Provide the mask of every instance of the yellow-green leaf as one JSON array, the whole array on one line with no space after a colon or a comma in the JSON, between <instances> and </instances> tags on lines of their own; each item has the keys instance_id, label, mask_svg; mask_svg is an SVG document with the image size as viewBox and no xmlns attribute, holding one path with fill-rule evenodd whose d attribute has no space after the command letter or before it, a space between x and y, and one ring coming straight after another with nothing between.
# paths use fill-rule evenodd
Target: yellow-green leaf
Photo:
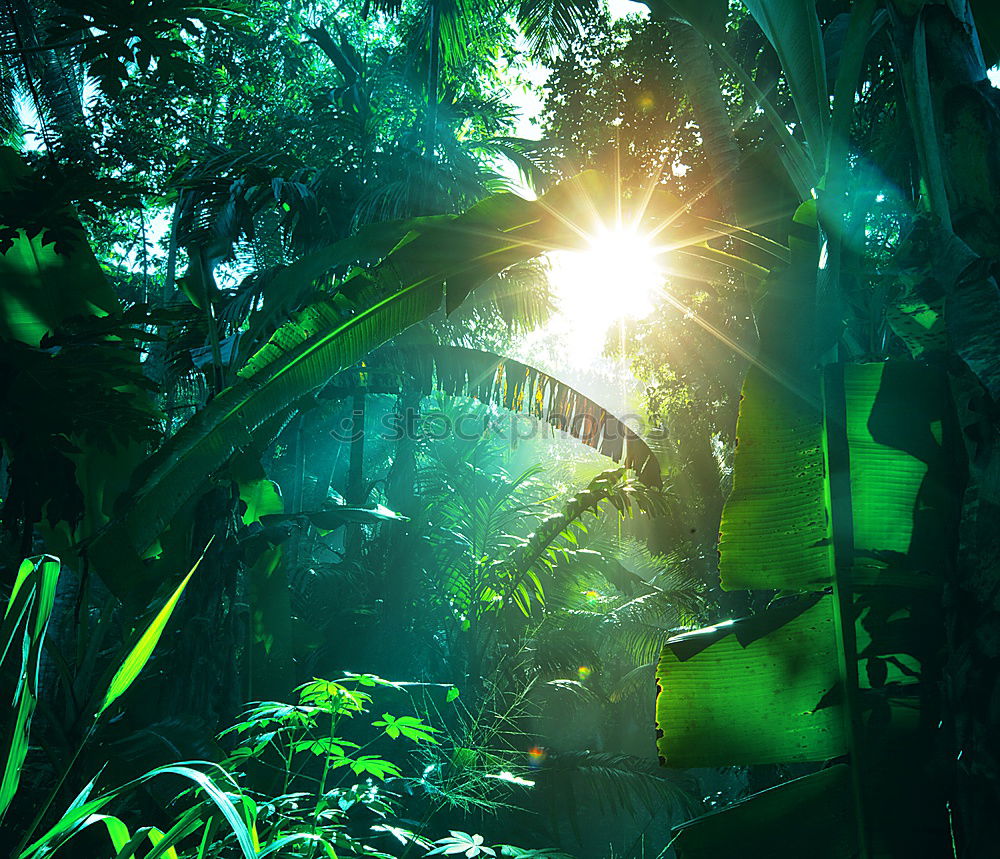
<instances>
[{"instance_id":1,"label":"yellow-green leaf","mask_svg":"<svg viewBox=\"0 0 1000 859\"><path fill-rule=\"evenodd\" d=\"M149 660L175 607L191 578L203 559L208 549L208 545L204 551L147 628L113 677L101 707L97 715L103 714L134 682Z\"/></svg>"}]
</instances>

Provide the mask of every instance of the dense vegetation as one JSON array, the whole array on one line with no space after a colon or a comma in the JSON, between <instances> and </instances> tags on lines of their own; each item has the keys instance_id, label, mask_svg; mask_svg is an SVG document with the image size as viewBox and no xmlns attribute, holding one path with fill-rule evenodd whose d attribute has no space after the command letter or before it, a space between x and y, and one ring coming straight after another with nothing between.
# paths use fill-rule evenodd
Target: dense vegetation
<instances>
[{"instance_id":1,"label":"dense vegetation","mask_svg":"<svg viewBox=\"0 0 1000 859\"><path fill-rule=\"evenodd\" d=\"M1000 97L986 75L1000 57L1000 14L990 0L650 0L625 16L595 0L383 0L359 2L128 0L7 0L0 16L0 588L0 682L7 700L0 743L0 841L13 857L481 857L985 857L1000 839L998 461L1000 374ZM621 311L637 276L635 249L655 254L657 283L643 312ZM596 292L559 274L575 253L598 273ZM564 332L586 316L596 321L581 365ZM540 113L530 130L518 105L536 99Z\"/></svg>"}]
</instances>

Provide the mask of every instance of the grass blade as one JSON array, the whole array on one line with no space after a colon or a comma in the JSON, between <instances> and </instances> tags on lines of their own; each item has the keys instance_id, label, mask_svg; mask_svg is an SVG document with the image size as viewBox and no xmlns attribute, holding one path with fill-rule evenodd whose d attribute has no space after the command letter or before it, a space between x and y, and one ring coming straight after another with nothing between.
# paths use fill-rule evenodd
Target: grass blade
<instances>
[{"instance_id":1,"label":"grass blade","mask_svg":"<svg viewBox=\"0 0 1000 859\"><path fill-rule=\"evenodd\" d=\"M137 678L149 660L174 609L189 581L203 559L212 541L210 540L204 551L147 628L113 677L97 716L103 714L120 696L126 692Z\"/></svg>"},{"instance_id":2,"label":"grass blade","mask_svg":"<svg viewBox=\"0 0 1000 859\"><path fill-rule=\"evenodd\" d=\"M60 565L60 561L50 555L24 560L19 568L11 595L6 606L0 632L0 660L5 665L9 657L16 660L20 656L20 666L11 666L10 676L18 677L16 686L9 698L11 706L0 736L3 752L2 777L0 781L0 820L6 812L19 786L22 768L28 751L30 726L36 705L41 650L52 610Z\"/></svg>"}]
</instances>

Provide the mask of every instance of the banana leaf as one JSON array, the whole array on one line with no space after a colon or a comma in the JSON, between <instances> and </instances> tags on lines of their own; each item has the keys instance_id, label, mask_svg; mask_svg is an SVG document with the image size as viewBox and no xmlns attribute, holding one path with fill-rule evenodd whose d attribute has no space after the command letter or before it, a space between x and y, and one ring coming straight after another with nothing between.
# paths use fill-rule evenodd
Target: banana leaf
<instances>
[{"instance_id":1,"label":"banana leaf","mask_svg":"<svg viewBox=\"0 0 1000 859\"><path fill-rule=\"evenodd\" d=\"M741 0L744 6L756 21L775 50L781 63L814 163L821 166L826 153L827 131L830 121L830 108L826 64L822 32L814 3L797 0Z\"/></svg>"},{"instance_id":2,"label":"banana leaf","mask_svg":"<svg viewBox=\"0 0 1000 859\"><path fill-rule=\"evenodd\" d=\"M455 346L427 345L405 349L405 367L416 376L421 390L428 392L434 387L452 396L466 396L533 416L566 432L626 467L635 470L640 480L648 486L660 486L662 482L658 459L645 441L619 418L581 392L530 365L489 352Z\"/></svg>"},{"instance_id":3,"label":"banana leaf","mask_svg":"<svg viewBox=\"0 0 1000 859\"><path fill-rule=\"evenodd\" d=\"M88 546L89 556L108 584L120 597L154 583L158 574L138 563L176 514L234 454L249 449L263 426L382 344L439 310L444 296L447 310L455 309L474 287L513 264L554 248L580 248L588 233L600 228L599 212L609 211L616 198L613 183L596 173L585 173L556 186L537 201L526 201L512 194L497 194L448 221L435 220L408 234L381 263L348 279L333 293L303 310L275 331L268 342L239 371L237 380L194 416L135 473L131 489L117 500L117 519ZM136 556L131 564L122 559L121 545L132 545ZM644 465L625 450L625 462L639 469ZM681 224L685 213L673 213Z\"/></svg>"},{"instance_id":4,"label":"banana leaf","mask_svg":"<svg viewBox=\"0 0 1000 859\"><path fill-rule=\"evenodd\" d=\"M735 845L739 845L740 859L772 859L779 856L809 856L813 859L840 859L857 855L857 830L854 824L849 766L838 764L755 794L735 804L675 827L674 847L681 859L714 859L731 854Z\"/></svg>"},{"instance_id":5,"label":"banana leaf","mask_svg":"<svg viewBox=\"0 0 1000 859\"><path fill-rule=\"evenodd\" d=\"M827 503L827 480L822 417L818 403L755 366L746 375L738 420L732 491L724 507L720 527L720 578L723 589L780 589L819 590L833 582L833 551L831 526ZM818 377L811 392L818 398Z\"/></svg>"},{"instance_id":6,"label":"banana leaf","mask_svg":"<svg viewBox=\"0 0 1000 859\"><path fill-rule=\"evenodd\" d=\"M827 705L836 698L840 675L831 595L813 595L798 598L754 616L675 636L664 645L656 673L659 690L656 707L657 747L664 766L683 767L826 760L847 751L841 708Z\"/></svg>"},{"instance_id":7,"label":"banana leaf","mask_svg":"<svg viewBox=\"0 0 1000 859\"><path fill-rule=\"evenodd\" d=\"M204 485L207 478L234 454L249 448L259 427L394 336L440 309L446 281L451 303L462 299L473 287L519 259L535 256L554 242L579 240L563 219L592 198L589 186L596 181L591 173L559 185L538 201L525 201L511 194L500 194L479 204L446 226L434 226L421 234L411 233L379 266L357 274L333 295L306 308L274 333L268 343L241 368L237 383L223 391L150 458L136 478L132 490L119 500L120 519L90 546L90 555L112 589L125 594L143 569L122 563L119 547L124 539L140 556L147 551L183 504Z\"/></svg>"},{"instance_id":8,"label":"banana leaf","mask_svg":"<svg viewBox=\"0 0 1000 859\"><path fill-rule=\"evenodd\" d=\"M795 568L821 549L827 559L833 593L802 594L750 618L675 637L664 647L657 673L662 690L657 703L660 753L669 766L828 759L850 750L855 772L854 799L870 856L915 855L931 844L929 855L944 855L947 833L940 785L929 785L919 769L934 749L933 725L941 641L940 593L942 584L955 562L963 485L957 423L945 374L912 361L828 366L823 375L823 415L758 370L749 375L741 412L733 496L726 509L721 562L728 584L764 590L819 589L824 582L800 578ZM735 837L748 824L745 811L733 810L678 835L683 856L711 855L711 846L725 830ZM763 855L800 855L794 846L768 852L766 839ZM767 565L766 533L772 533L772 565ZM778 794L760 799L762 814ZM820 813L803 807L796 818ZM782 514L793 527L781 531ZM915 823L905 809L919 809Z\"/></svg>"}]
</instances>

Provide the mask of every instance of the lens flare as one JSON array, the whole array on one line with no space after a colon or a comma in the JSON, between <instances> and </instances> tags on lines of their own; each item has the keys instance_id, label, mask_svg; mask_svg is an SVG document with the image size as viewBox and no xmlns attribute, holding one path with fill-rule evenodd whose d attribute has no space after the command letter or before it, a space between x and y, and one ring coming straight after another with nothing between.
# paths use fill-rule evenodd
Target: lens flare
<instances>
[{"instance_id":1,"label":"lens flare","mask_svg":"<svg viewBox=\"0 0 1000 859\"><path fill-rule=\"evenodd\" d=\"M548 755L547 749L539 746L533 746L532 748L528 749L527 754L529 766L533 769L537 769L541 767Z\"/></svg>"}]
</instances>

